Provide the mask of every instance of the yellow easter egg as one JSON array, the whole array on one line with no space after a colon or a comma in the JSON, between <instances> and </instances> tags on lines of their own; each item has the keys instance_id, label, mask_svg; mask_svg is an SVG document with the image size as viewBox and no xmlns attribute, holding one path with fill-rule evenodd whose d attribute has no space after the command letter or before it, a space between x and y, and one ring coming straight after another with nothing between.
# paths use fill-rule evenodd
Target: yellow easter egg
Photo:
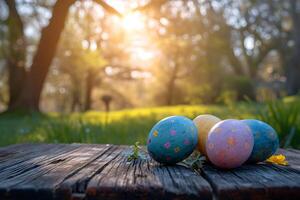
<instances>
[{"instance_id":1,"label":"yellow easter egg","mask_svg":"<svg viewBox=\"0 0 300 200\"><path fill-rule=\"evenodd\" d=\"M207 155L206 150L206 143L209 131L215 124L221 121L222 120L217 117L212 115L206 114L202 115L200 115L196 117L193 121L196 126L198 130L198 144L197 148L200 152L202 154Z\"/></svg>"}]
</instances>

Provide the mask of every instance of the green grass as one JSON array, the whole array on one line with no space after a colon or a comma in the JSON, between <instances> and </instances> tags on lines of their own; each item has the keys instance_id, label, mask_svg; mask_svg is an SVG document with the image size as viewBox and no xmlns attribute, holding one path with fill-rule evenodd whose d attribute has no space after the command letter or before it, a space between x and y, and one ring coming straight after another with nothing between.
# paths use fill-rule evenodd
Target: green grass
<instances>
[{"instance_id":1,"label":"green grass","mask_svg":"<svg viewBox=\"0 0 300 200\"><path fill-rule=\"evenodd\" d=\"M299 136L300 130L300 105L299 101L294 101L296 100L290 101L293 100L289 98L282 101L275 101L266 103L266 106L262 109L260 109L257 111L259 119L271 125L280 135L280 145L285 148L291 147L295 147L300 146L300 134Z\"/></svg>"},{"instance_id":2,"label":"green grass","mask_svg":"<svg viewBox=\"0 0 300 200\"><path fill-rule=\"evenodd\" d=\"M191 119L200 114L209 113L217 116L223 119L230 118L240 119L249 118L257 118L257 108L262 109L266 106L250 103L240 103L229 106L213 105L181 106L165 107L145 108L116 111L111 112L108 116L102 112L75 113L67 115L60 115L56 113L39 114L35 114L24 116L13 114L0 115L0 146L10 145L9 144L29 142L34 143L38 142L51 143L101 143L124 144L133 144L138 140L141 144L145 144L149 132L152 126L159 120L167 116L174 115L181 115L189 117ZM297 143L300 144L300 139Z\"/></svg>"}]
</instances>

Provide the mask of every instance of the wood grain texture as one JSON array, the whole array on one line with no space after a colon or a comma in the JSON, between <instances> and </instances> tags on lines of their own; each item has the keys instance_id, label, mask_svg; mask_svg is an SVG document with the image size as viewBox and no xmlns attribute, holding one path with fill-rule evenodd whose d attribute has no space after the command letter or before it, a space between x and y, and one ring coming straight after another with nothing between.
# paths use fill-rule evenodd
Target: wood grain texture
<instances>
[{"instance_id":1,"label":"wood grain texture","mask_svg":"<svg viewBox=\"0 0 300 200\"><path fill-rule=\"evenodd\" d=\"M89 182L87 186L87 199L165 199L212 199L212 191L208 182L202 177L191 170L181 166L164 166L160 165L148 157L147 159L141 159L130 162L127 161L127 152L129 151L128 147L120 147L116 153L116 158L105 167L100 173L95 175Z\"/></svg>"},{"instance_id":2,"label":"wood grain texture","mask_svg":"<svg viewBox=\"0 0 300 200\"><path fill-rule=\"evenodd\" d=\"M299 151L292 151L280 150L280 152L287 156L290 166L282 166L263 163L248 165L244 165L236 169L228 170L222 170L209 165L205 165L202 171L202 175L208 180L213 188L214 193L218 199L290 199L300 199L300 173L299 168L300 160Z\"/></svg>"},{"instance_id":3,"label":"wood grain texture","mask_svg":"<svg viewBox=\"0 0 300 200\"><path fill-rule=\"evenodd\" d=\"M145 159L140 159L130 162L126 161L131 149L127 146L86 144L21 144L0 148L0 199L7 200L47 199L52 200L68 199L79 200L114 199L223 199L300 199L300 151L292 149L278 151L286 155L290 165L286 167L262 163L254 165L246 165L233 170L220 170L207 163L201 171L197 172L179 165L171 166L163 166L152 160L149 156L145 154Z\"/></svg>"}]
</instances>

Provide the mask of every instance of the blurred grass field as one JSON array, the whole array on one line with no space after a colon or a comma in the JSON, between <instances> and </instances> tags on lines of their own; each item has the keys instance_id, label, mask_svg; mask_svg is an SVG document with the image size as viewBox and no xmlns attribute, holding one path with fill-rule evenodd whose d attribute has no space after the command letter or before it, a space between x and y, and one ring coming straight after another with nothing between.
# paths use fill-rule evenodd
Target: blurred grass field
<instances>
[{"instance_id":1,"label":"blurred grass field","mask_svg":"<svg viewBox=\"0 0 300 200\"><path fill-rule=\"evenodd\" d=\"M144 145L151 128L156 122L165 117L173 115L180 115L188 117L192 119L198 115L207 113L215 115L223 119L232 118L236 119L255 118L259 118L256 111L266 109L266 104L242 103L236 103L234 104L225 106L219 105L206 105L184 106L163 107L147 108L131 109L119 111L113 111L108 114L101 112L73 113L66 115L61 115L57 113L35 114L23 116L15 113L10 114L0 115L0 147L11 144L29 142L34 143L38 142L49 143L101 143L124 144L132 144L137 141ZM296 148L300 147L299 129L298 129L293 143ZM284 103L296 102L300 104L299 98L293 98L285 99Z\"/></svg>"}]
</instances>

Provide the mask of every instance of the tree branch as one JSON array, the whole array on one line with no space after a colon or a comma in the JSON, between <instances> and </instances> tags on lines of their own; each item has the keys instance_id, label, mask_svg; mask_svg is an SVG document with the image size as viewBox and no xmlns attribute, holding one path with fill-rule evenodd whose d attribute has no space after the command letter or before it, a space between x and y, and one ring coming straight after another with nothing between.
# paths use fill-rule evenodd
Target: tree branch
<instances>
[{"instance_id":1,"label":"tree branch","mask_svg":"<svg viewBox=\"0 0 300 200\"><path fill-rule=\"evenodd\" d=\"M136 11L146 11L152 8L158 8L164 4L165 3L170 1L167 0L151 0L149 3L141 7L139 7L133 10Z\"/></svg>"},{"instance_id":2,"label":"tree branch","mask_svg":"<svg viewBox=\"0 0 300 200\"><path fill-rule=\"evenodd\" d=\"M96 3L97 3L103 7L104 9L112 14L116 15L120 17L122 17L122 14L119 12L114 8L108 4L103 0L92 0Z\"/></svg>"}]
</instances>

